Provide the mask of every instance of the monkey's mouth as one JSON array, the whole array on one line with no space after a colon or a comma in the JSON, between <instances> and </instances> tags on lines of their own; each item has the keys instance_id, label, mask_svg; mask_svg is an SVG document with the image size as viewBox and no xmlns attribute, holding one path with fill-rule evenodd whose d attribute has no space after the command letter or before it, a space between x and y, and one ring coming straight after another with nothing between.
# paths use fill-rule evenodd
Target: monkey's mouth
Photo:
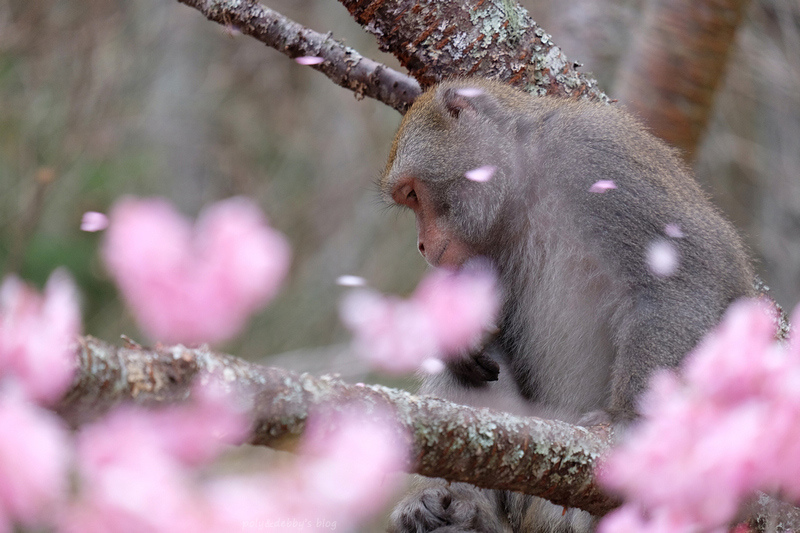
<instances>
[{"instance_id":1,"label":"monkey's mouth","mask_svg":"<svg viewBox=\"0 0 800 533\"><path fill-rule=\"evenodd\" d=\"M446 239L441 249L434 260L430 263L435 267L439 267L441 263L442 258L450 243L450 239Z\"/></svg>"}]
</instances>

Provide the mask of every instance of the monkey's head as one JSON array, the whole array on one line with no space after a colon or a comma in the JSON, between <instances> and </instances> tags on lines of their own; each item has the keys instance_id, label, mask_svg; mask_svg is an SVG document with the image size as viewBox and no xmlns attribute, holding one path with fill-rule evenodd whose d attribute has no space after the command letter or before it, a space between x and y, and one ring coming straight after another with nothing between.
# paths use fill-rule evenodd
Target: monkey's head
<instances>
[{"instance_id":1,"label":"monkey's head","mask_svg":"<svg viewBox=\"0 0 800 533\"><path fill-rule=\"evenodd\" d=\"M513 199L513 177L515 173L514 122L509 110L521 101L521 93L503 84L481 79L466 79L441 83L420 96L404 117L394 140L385 171L380 181L381 191L386 201L411 209L415 214L418 233L418 248L428 263L434 266L460 267L470 257L484 254L494 227L500 222ZM486 166L495 170L488 181L475 181L468 178L467 172Z\"/></svg>"}]
</instances>

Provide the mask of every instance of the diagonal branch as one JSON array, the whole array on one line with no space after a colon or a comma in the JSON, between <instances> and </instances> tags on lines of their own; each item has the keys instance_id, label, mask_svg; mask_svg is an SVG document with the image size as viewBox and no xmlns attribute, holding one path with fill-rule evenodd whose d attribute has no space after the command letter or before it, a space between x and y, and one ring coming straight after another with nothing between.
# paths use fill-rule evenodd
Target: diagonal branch
<instances>
[{"instance_id":1,"label":"diagonal branch","mask_svg":"<svg viewBox=\"0 0 800 533\"><path fill-rule=\"evenodd\" d=\"M338 85L354 91L358 97L368 96L384 103L404 113L421 91L419 84L412 78L362 55L332 38L330 34L322 34L305 27L273 10L254 1L214 0L177 0L196 9L210 20L226 26L230 26L293 58L304 56L316 56L324 58L325 62L311 67L325 74Z\"/></svg>"},{"instance_id":2,"label":"diagonal branch","mask_svg":"<svg viewBox=\"0 0 800 533\"><path fill-rule=\"evenodd\" d=\"M437 398L415 396L407 392L374 385L349 385L331 377L315 378L309 375L256 365L231 356L215 353L206 348L190 349L180 346L145 349L138 346L116 347L90 337L80 339L77 373L72 387L58 406L58 412L72 425L84 423L124 401L147 405L172 403L189 397L193 379L218 381L231 391L254 419L250 443L285 448L300 436L310 411L357 407L367 416L391 411L405 434L399 437L409 441L412 459L409 470L423 475L470 483L487 488L511 490L545 497L560 505L582 508L594 514L603 514L615 506L616 502L600 491L594 480L593 467L597 459L609 446L610 436L602 430L594 431L556 421L511 416L507 414L457 405Z\"/></svg>"}]
</instances>

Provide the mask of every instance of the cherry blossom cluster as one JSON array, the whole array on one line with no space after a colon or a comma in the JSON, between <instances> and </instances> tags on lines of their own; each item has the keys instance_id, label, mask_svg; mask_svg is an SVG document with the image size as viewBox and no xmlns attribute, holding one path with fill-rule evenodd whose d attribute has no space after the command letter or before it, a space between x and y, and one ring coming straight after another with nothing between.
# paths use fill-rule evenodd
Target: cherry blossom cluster
<instances>
[{"instance_id":1,"label":"cherry blossom cluster","mask_svg":"<svg viewBox=\"0 0 800 533\"><path fill-rule=\"evenodd\" d=\"M12 531L15 526L68 533L133 532L222 532L244 530L296 531L300 526L347 530L381 507L394 486L387 474L402 468L407 453L395 427L351 413L337 416L313 417L300 445L300 457L282 469L243 476L219 476L202 470L231 444L240 444L250 432L250 422L215 386L195 387L191 401L155 411L125 405L72 433L48 407L61 398L71 383L76 365L74 345L81 328L77 292L67 273L56 271L41 294L13 276L0 285L0 480L0 533ZM253 202L237 198L213 205L202 214L194 227L165 201L126 199L113 208L108 219L96 212L82 223L86 231L108 230L102 255L143 330L160 342L218 342L236 334L248 318L274 295L288 269L289 249L284 238L268 226Z\"/></svg>"},{"instance_id":2,"label":"cherry blossom cluster","mask_svg":"<svg viewBox=\"0 0 800 533\"><path fill-rule=\"evenodd\" d=\"M274 296L289 267L290 247L281 234L269 227L257 206L246 198L238 197L215 203L202 213L194 226L163 199L123 199L111 210L103 253L106 264L144 332L154 340L169 343L216 343L229 339L239 332L251 314L260 309Z\"/></svg>"},{"instance_id":3,"label":"cherry blossom cluster","mask_svg":"<svg viewBox=\"0 0 800 533\"><path fill-rule=\"evenodd\" d=\"M422 280L410 298L406 299L383 295L371 289L355 290L344 297L340 310L342 321L354 334L354 343L359 353L375 367L394 373L410 372L418 369L431 359L439 360L457 356L461 352L476 347L487 332L492 329L498 311L499 297L494 276L489 270L482 268L465 268L458 272L435 270Z\"/></svg>"},{"instance_id":4,"label":"cherry blossom cluster","mask_svg":"<svg viewBox=\"0 0 800 533\"><path fill-rule=\"evenodd\" d=\"M602 521L600 532L727 531L741 504L758 489L800 504L800 343L796 336L787 345L775 341L776 321L773 313L763 301L742 301L733 305L717 330L708 336L686 360L680 377L674 372L662 371L654 377L641 405L644 421L636 426L600 468L601 482L624 496L627 503Z\"/></svg>"}]
</instances>

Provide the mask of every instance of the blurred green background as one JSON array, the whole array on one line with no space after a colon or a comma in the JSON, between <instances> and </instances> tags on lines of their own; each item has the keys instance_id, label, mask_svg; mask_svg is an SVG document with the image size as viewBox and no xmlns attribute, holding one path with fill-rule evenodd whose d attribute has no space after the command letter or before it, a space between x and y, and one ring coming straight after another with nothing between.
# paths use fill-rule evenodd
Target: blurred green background
<instances>
[{"instance_id":1,"label":"blurred green background","mask_svg":"<svg viewBox=\"0 0 800 533\"><path fill-rule=\"evenodd\" d=\"M360 379L365 372L344 347L348 338L335 312L342 290L334 281L341 274L358 274L383 291L407 294L426 268L416 251L413 218L397 210L386 210L379 202L374 183L381 170L400 115L388 107L335 86L322 75L245 36L233 34L173 0L0 0L0 274L16 272L39 286L59 264L69 267L84 295L85 332L113 342L121 333L146 342L120 303L97 256L102 235L79 231L80 216L87 210L106 211L120 195L165 196L191 217L213 200L241 194L257 198L273 225L288 235L294 250L293 269L277 301L253 320L247 332L221 349L247 358L317 372L336 370L349 379ZM696 165L698 176L725 211L742 228L776 299L790 309L800 298L800 5L792 0L767 0L751 5L713 122ZM596 74L613 98L614 71L642 5L637 1L541 0L522 2L569 56ZM365 55L398 67L334 0L272 0L265 4L320 32L330 32Z\"/></svg>"}]
</instances>

